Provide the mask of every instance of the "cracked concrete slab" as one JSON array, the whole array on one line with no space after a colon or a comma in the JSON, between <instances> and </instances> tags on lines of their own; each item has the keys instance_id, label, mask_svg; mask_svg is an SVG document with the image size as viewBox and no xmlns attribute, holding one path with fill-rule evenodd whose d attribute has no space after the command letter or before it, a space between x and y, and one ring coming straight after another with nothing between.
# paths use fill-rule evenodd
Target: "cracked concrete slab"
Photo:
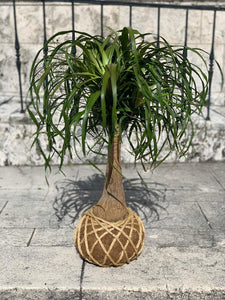
<instances>
[{"instance_id":1,"label":"cracked concrete slab","mask_svg":"<svg viewBox=\"0 0 225 300\"><path fill-rule=\"evenodd\" d=\"M40 291L44 289L48 290L55 289L75 289L79 291L80 277L80 271L82 263L73 247L10 247L5 247L5 251L0 253L1 268L0 293L0 299L4 294L4 290L11 290L15 289L20 290L25 290L40 289ZM16 300L16 292L14 296ZM10 298L2 298L5 299L12 299Z\"/></svg>"},{"instance_id":2,"label":"cracked concrete slab","mask_svg":"<svg viewBox=\"0 0 225 300\"><path fill-rule=\"evenodd\" d=\"M130 295L133 300L138 294L142 300L145 297L149 297L149 299L168 299L168 296L173 294L179 299L189 299L183 297L189 293L190 299L199 299L201 294L208 300L206 294L211 292L214 289L218 291L222 296L224 292L224 278L220 276L223 271L223 266L224 259L221 253L216 252L212 255L209 255L208 249L201 249L197 247L193 247L186 249L182 249L174 247L168 247L162 248L154 247L150 247L148 238L143 253L138 260L133 262L128 265L124 266L120 272L115 269L99 269L93 277L94 266L87 264L85 267L85 273L83 281L83 287L84 291L88 290L97 291L103 290L109 292L113 290L115 298L111 295L107 299L116 299L116 295L120 299L126 298L126 293L131 292L136 293L134 298ZM199 296L194 298L193 293Z\"/></svg>"},{"instance_id":3,"label":"cracked concrete slab","mask_svg":"<svg viewBox=\"0 0 225 300\"><path fill-rule=\"evenodd\" d=\"M7 205L3 211L1 215L1 226L4 227L17 227L15 226L27 228L44 227L49 227L53 218L54 220L54 211L50 202L44 201L46 202L40 201L25 201L23 199L15 201L9 201Z\"/></svg>"},{"instance_id":4,"label":"cracked concrete slab","mask_svg":"<svg viewBox=\"0 0 225 300\"><path fill-rule=\"evenodd\" d=\"M225 233L225 194L222 199L221 197L221 201L217 201L210 197L209 201L207 202L205 202L199 201L199 204L207 219L212 229L219 229L224 230L224 235Z\"/></svg>"},{"instance_id":5,"label":"cracked concrete slab","mask_svg":"<svg viewBox=\"0 0 225 300\"><path fill-rule=\"evenodd\" d=\"M3 250L3 248L8 246L19 247L24 247L26 246L29 239L33 230L29 228L17 228L19 227L10 228L6 227L8 228L0 228L0 235L1 237L0 242L0 246Z\"/></svg>"},{"instance_id":6,"label":"cracked concrete slab","mask_svg":"<svg viewBox=\"0 0 225 300\"><path fill-rule=\"evenodd\" d=\"M220 300L225 298L225 270L224 266L225 256L224 206L225 192L221 183L225 180L225 163L188 164L163 164L154 172L141 173L145 179L148 189L143 185L135 170L126 164L123 169L130 181L123 181L128 205L142 217L146 230L145 246L142 253L138 259L119 268L101 268L82 261L74 246L74 229L83 211L96 202L100 195L104 180L100 175L95 175L95 170L87 166L65 166L66 177L58 173L55 167L49 178L49 187L45 181L43 169L39 167L23 167L19 171L17 167L0 167L0 263L1 267L0 278L0 300L14 299L18 300L49 299L59 300L78 299L184 299ZM104 164L100 168L105 169Z\"/></svg>"}]
</instances>

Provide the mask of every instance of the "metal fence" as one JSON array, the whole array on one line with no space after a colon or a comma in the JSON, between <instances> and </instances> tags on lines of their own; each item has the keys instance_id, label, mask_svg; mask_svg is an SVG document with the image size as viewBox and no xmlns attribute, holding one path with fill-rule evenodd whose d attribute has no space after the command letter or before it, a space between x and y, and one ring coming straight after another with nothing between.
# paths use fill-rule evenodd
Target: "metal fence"
<instances>
[{"instance_id":1,"label":"metal fence","mask_svg":"<svg viewBox=\"0 0 225 300\"><path fill-rule=\"evenodd\" d=\"M127 6L129 9L129 26L132 26L133 16L133 9L136 7L153 7L157 9L157 19L154 21L157 22L157 30L156 34L159 42L160 36L161 14L163 9L174 9L181 10L185 11L185 27L183 41L183 43L186 47L189 28L189 10L204 10L213 12L213 18L212 23L213 23L211 35L211 47L209 61L209 88L207 114L206 119L209 120L210 118L211 89L214 70L215 35L216 25L216 17L218 11L225 11L225 7L218 6L200 5L195 6L193 5L180 5L157 3L148 3L128 1L119 1L97 0L82 1L68 0L34 0L35 3L39 2L42 6L43 16L43 44L47 41L46 24L46 4L49 3L55 4L64 2L71 5L71 29L75 31L75 4L79 3L82 4L100 5L100 17L98 21L100 24L101 31L100 34L103 35L103 30L104 26L103 22L104 18L104 8L107 6ZM17 6L24 2L33 3L29 0L12 0L3 2L11 2L13 5L14 20L15 40L16 61L16 65L18 74L18 81L20 96L21 114L25 111L24 97L23 94L21 78L21 69L20 48L20 44L17 27ZM75 35L73 35L72 39L75 39Z\"/></svg>"}]
</instances>

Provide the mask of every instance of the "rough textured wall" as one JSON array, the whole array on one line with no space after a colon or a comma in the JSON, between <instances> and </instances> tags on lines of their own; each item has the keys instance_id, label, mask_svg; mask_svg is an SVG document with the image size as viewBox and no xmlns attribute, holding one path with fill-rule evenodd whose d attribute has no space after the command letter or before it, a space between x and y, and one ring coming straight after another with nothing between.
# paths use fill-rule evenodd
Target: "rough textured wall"
<instances>
[{"instance_id":1,"label":"rough textured wall","mask_svg":"<svg viewBox=\"0 0 225 300\"><path fill-rule=\"evenodd\" d=\"M16 68L15 33L14 28L13 5L1 0L0 5L0 165L14 164L42 164L43 161L35 147L30 151L31 136L34 129L25 116L18 113L19 109L18 76ZM212 89L212 103L214 107L213 120L205 125L201 120L196 123L197 130L193 145L188 154L188 158L196 161L209 160L225 160L225 128L224 93L221 89L218 69L214 65L214 73ZM35 2L31 5L29 2L17 1L17 22L18 36L20 44L20 54L23 94L26 99L29 83L29 73L32 61L36 53L43 46L43 15L42 4ZM211 50L213 19L213 11L205 11L189 10L189 18L188 45L194 47L201 47L207 51ZM183 44L185 33L185 10L166 9L161 9L160 32L169 42ZM47 38L58 31L71 29L71 5L63 3L52 4L46 4L46 20ZM101 9L99 5L81 5L75 4L75 30L101 34L100 15ZM143 32L157 32L157 8L149 8L133 7L132 12L132 26ZM116 30L129 25L129 6L105 6L104 11L104 33L108 32L106 26L110 26ZM225 11L217 12L215 42L215 56L225 72L225 28L224 23ZM141 2L159 2L177 4L181 6L185 4L224 5L224 1L151 1L146 0ZM123 162L131 162L132 158L123 152ZM176 154L170 156L170 160L177 160Z\"/></svg>"},{"instance_id":2,"label":"rough textured wall","mask_svg":"<svg viewBox=\"0 0 225 300\"><path fill-rule=\"evenodd\" d=\"M20 46L20 54L23 92L26 97L29 84L29 73L32 61L38 49L42 48L43 42L43 13L42 4L34 1L33 3L27 2L17 1L17 27ZM16 68L15 33L14 28L13 7L11 2L7 6L7 1L1 1L0 7L0 102L13 96L14 100L18 99L18 76ZM207 51L211 50L213 18L213 11L205 11L189 10L189 18L188 45L194 47L200 47ZM185 10L179 10L166 8L161 10L160 25L160 32L169 42L183 44L185 32ZM47 38L59 31L71 29L71 5L68 3L46 4L46 20ZM86 31L90 33L100 33L100 12L101 10L99 5L83 5L75 4L75 29L81 31ZM132 8L132 26L142 32L157 32L157 8L139 7ZM104 33L107 33L106 25L116 30L129 25L129 6L105 6L103 22L104 26ZM225 30L224 23L225 11L221 12L217 12L216 25L215 48L215 56L225 71ZM220 82L218 69L214 67L213 94L213 104L224 104L224 96L220 94ZM167 3L180 4L209 4L220 5L224 1L167 1ZM138 1L141 2L154 2L152 1ZM161 2L165 3L165 1L153 1L156 2Z\"/></svg>"},{"instance_id":3,"label":"rough textured wall","mask_svg":"<svg viewBox=\"0 0 225 300\"><path fill-rule=\"evenodd\" d=\"M32 135L35 129L27 115L16 112L16 103L10 105L9 103L0 106L0 166L7 165L42 165L44 161L40 154L37 147L30 148L33 140ZM218 107L213 110L211 114L211 121L206 121L201 118L196 118L195 122L195 128L196 132L191 146L185 158L179 159L179 161L221 161L225 161L225 110ZM81 160L75 159L71 160L68 155L65 160L66 163L87 163L88 158L89 159L96 163L105 163L104 157L92 155ZM128 153L129 145L124 141L122 145L122 161L125 163L133 163L133 156ZM178 156L174 151L166 161L178 161ZM52 162L54 164L58 164L59 160L55 157ZM82 159L82 150L78 148L78 152ZM42 145L46 139L41 138ZM166 152L168 149L164 148Z\"/></svg>"}]
</instances>

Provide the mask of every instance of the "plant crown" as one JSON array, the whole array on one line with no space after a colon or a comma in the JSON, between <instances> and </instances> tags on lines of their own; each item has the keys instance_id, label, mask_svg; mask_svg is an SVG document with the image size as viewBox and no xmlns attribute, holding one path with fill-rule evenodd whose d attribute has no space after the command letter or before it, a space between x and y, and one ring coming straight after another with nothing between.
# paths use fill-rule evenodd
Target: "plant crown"
<instances>
[{"instance_id":1,"label":"plant crown","mask_svg":"<svg viewBox=\"0 0 225 300\"><path fill-rule=\"evenodd\" d=\"M103 37L97 35L93 36L82 32L66 31L57 33L48 40L44 47L36 55L30 73L30 91L31 101L28 106L30 116L36 126L34 142L38 145L40 151L45 160L46 167L50 167L50 160L54 154L59 156L62 167L67 149L72 157L75 153L79 157L79 147L85 156L91 152L102 155L105 144L109 149L115 133L119 133L123 139L127 138L135 162L140 161L144 167L146 162L155 167L166 158L172 150L177 150L180 156L184 156L191 144L194 132L192 117L194 113L200 113L207 97L208 85L208 73L203 50L180 46L172 46L163 37L157 42L152 34L142 34L132 28L126 27L117 32L110 30L109 36ZM206 71L196 64L192 63L184 54L186 51L196 56L201 62ZM42 134L47 136L48 152L42 146L40 140ZM76 34L76 40L68 39L68 35ZM162 149L167 149L166 154L162 155Z\"/></svg>"}]
</instances>

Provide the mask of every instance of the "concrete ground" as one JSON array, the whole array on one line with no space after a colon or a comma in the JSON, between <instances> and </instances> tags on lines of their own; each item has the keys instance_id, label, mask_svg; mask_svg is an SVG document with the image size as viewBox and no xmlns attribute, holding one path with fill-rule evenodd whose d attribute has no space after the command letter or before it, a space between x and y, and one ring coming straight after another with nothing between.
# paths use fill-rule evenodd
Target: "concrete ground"
<instances>
[{"instance_id":1,"label":"concrete ground","mask_svg":"<svg viewBox=\"0 0 225 300\"><path fill-rule=\"evenodd\" d=\"M55 299L159 299L225 299L225 162L216 163L198 163L164 164L153 172L141 173L146 183L146 187L140 180L135 170L125 165L123 170L128 179L124 181L127 203L143 220L146 230L145 246L139 258L127 265L116 268L103 268L84 262L76 251L73 239L74 229L82 212L89 208L100 197L104 179L91 166L69 166L64 168L65 177L54 167L46 185L44 167L0 167L0 300L11 299Z\"/></svg>"}]
</instances>

